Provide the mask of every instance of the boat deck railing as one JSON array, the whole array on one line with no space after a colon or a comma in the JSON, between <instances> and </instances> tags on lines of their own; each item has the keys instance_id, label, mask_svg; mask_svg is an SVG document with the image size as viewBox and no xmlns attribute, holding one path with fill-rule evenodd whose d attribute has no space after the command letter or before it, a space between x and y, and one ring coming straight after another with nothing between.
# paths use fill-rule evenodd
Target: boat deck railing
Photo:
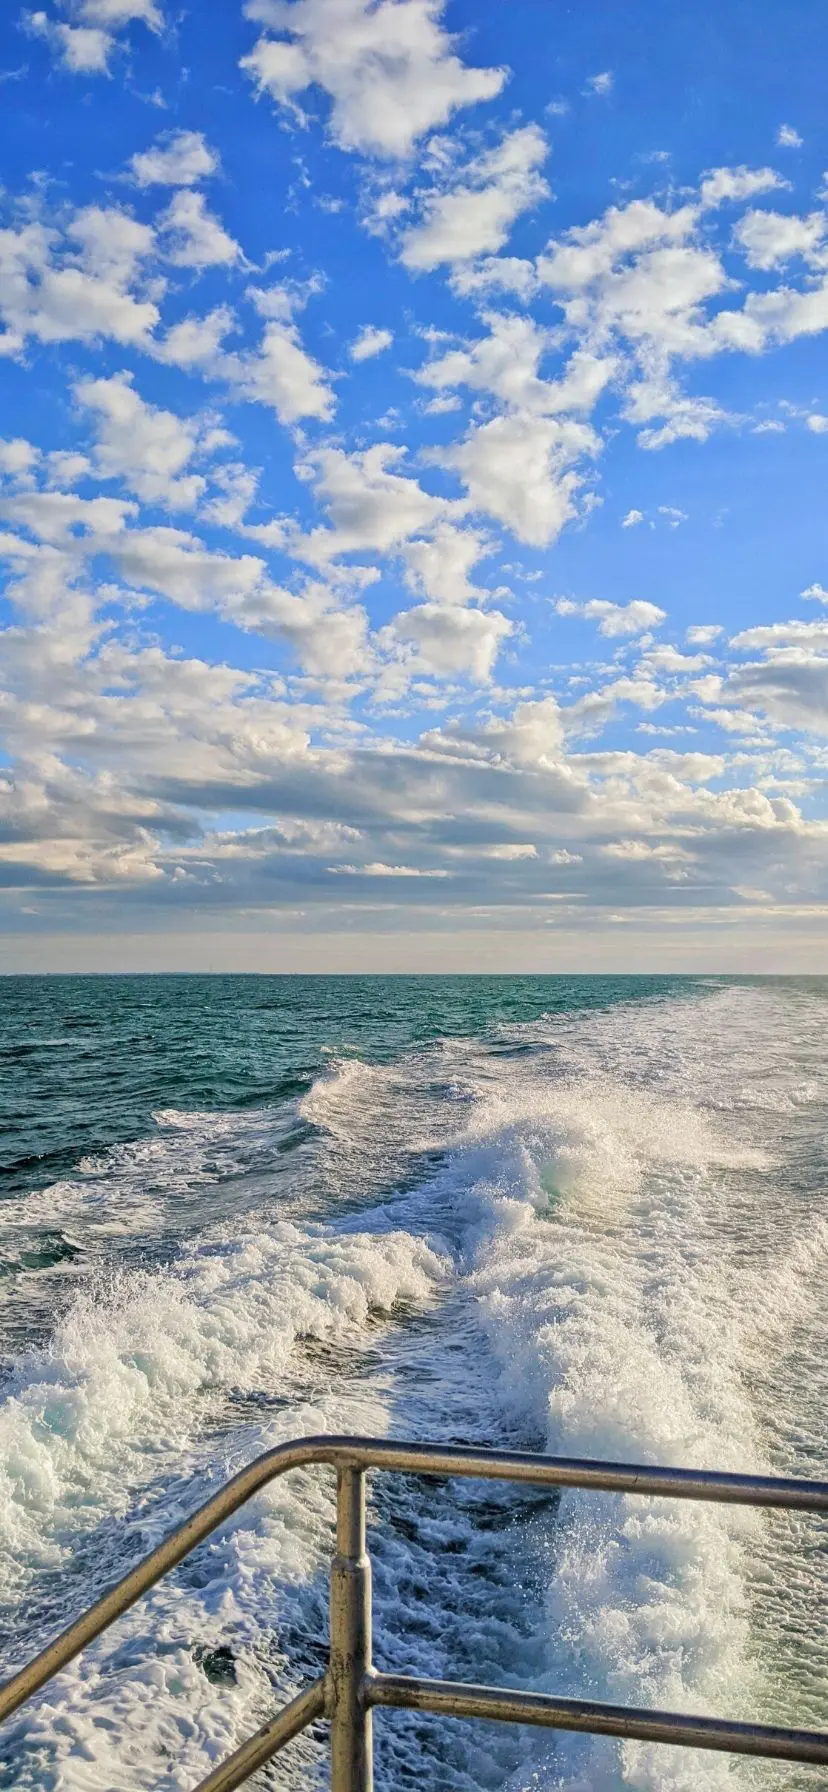
<instances>
[{"instance_id":1,"label":"boat deck railing","mask_svg":"<svg viewBox=\"0 0 828 1792\"><path fill-rule=\"evenodd\" d=\"M603 1462L345 1436L314 1436L282 1443L242 1470L0 1690L0 1722L10 1716L260 1489L290 1470L317 1464L337 1473L337 1544L330 1575L330 1638L327 1670L202 1780L194 1792L233 1792L315 1720L330 1721L331 1792L372 1792L372 1722L374 1709L393 1707L459 1718L487 1719L828 1766L828 1733L621 1706L502 1688L378 1672L372 1662L371 1566L366 1547L366 1472L371 1471L503 1481L551 1489L576 1488L819 1513L828 1513L828 1483Z\"/></svg>"}]
</instances>

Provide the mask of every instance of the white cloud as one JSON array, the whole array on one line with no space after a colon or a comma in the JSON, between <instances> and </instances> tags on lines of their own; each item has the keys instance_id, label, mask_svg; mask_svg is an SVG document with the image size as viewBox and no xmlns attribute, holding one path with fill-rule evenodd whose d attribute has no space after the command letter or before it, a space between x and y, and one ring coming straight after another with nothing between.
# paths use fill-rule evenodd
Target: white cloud
<instances>
[{"instance_id":1,"label":"white cloud","mask_svg":"<svg viewBox=\"0 0 828 1792\"><path fill-rule=\"evenodd\" d=\"M343 680L355 675L366 676L373 668L373 655L367 639L367 618L361 606L342 607L336 594L323 581L311 581L299 592L290 591L262 577L240 596L232 594L221 606L225 615L239 625L267 636L286 640L292 647L305 670L310 676Z\"/></svg>"},{"instance_id":2,"label":"white cloud","mask_svg":"<svg viewBox=\"0 0 828 1792\"><path fill-rule=\"evenodd\" d=\"M643 634L657 626L666 619L666 612L646 600L633 600L622 606L611 601L594 599L582 602L566 599L558 599L554 606L558 614L564 616L580 616L586 619L597 621L600 634L611 638Z\"/></svg>"},{"instance_id":3,"label":"white cloud","mask_svg":"<svg viewBox=\"0 0 828 1792\"><path fill-rule=\"evenodd\" d=\"M517 538L535 547L549 546L576 512L575 497L583 479L573 468L574 463L597 452L599 444L594 432L581 422L540 417L519 413L498 417L479 428L473 428L463 441L435 455L440 464L457 472L464 483L473 507L505 524Z\"/></svg>"},{"instance_id":4,"label":"white cloud","mask_svg":"<svg viewBox=\"0 0 828 1792\"><path fill-rule=\"evenodd\" d=\"M560 239L551 241L537 263L540 280L557 291L574 294L585 290L600 278L611 274L618 262L643 250L666 244L682 243L692 232L695 222L694 209L686 206L673 213L664 212L651 200L636 200L622 208L610 207L602 217L584 226L574 226Z\"/></svg>"},{"instance_id":5,"label":"white cloud","mask_svg":"<svg viewBox=\"0 0 828 1792\"><path fill-rule=\"evenodd\" d=\"M371 550L387 553L461 509L458 505L426 493L416 480L395 470L405 458L405 450L391 443L381 443L350 455L338 448L323 448L308 457L302 467L314 481L317 494L330 513L332 528L317 527L309 535L295 540L292 549L298 557L323 564L342 554Z\"/></svg>"},{"instance_id":6,"label":"white cloud","mask_svg":"<svg viewBox=\"0 0 828 1792\"><path fill-rule=\"evenodd\" d=\"M503 843L489 846L484 849L484 856L507 862L516 862L529 859L536 859L538 855L536 845L529 843ZM564 855L563 859L554 853L550 855L550 862L568 862L569 855Z\"/></svg>"},{"instance_id":7,"label":"white cloud","mask_svg":"<svg viewBox=\"0 0 828 1792\"><path fill-rule=\"evenodd\" d=\"M188 317L171 327L153 349L156 358L185 369L209 368L218 361L221 345L234 326L234 317L229 307L220 306L202 318Z\"/></svg>"},{"instance_id":8,"label":"white cloud","mask_svg":"<svg viewBox=\"0 0 828 1792\"><path fill-rule=\"evenodd\" d=\"M624 414L631 422L639 423L661 418L660 426L641 429L637 438L640 446L649 451L657 451L682 438L705 442L714 428L726 421L726 414L714 399L703 397L690 397L679 392L670 381L646 380L631 383L628 388Z\"/></svg>"},{"instance_id":9,"label":"white cloud","mask_svg":"<svg viewBox=\"0 0 828 1792\"><path fill-rule=\"evenodd\" d=\"M473 264L462 263L452 266L451 283L453 291L460 296L474 295L489 296L502 292L510 293L527 302L536 294L538 283L534 262L524 258L498 255L485 257Z\"/></svg>"},{"instance_id":10,"label":"white cloud","mask_svg":"<svg viewBox=\"0 0 828 1792\"><path fill-rule=\"evenodd\" d=\"M331 98L330 131L341 148L390 157L405 156L425 133L446 122L459 109L496 96L507 78L503 69L473 69L463 64L454 52L452 39L442 27L443 0L314 0L294 0L288 8L276 0L247 0L246 16L280 34L276 37L263 36L239 65L279 104L295 109L297 97L316 84Z\"/></svg>"},{"instance_id":11,"label":"white cloud","mask_svg":"<svg viewBox=\"0 0 828 1792\"><path fill-rule=\"evenodd\" d=\"M447 191L436 191L425 199L423 221L404 232L400 254L404 265L415 271L429 271L443 263L461 263L494 253L503 246L517 217L547 196L548 186L538 171L549 151L540 128L531 124L509 133L499 145L464 167L462 181Z\"/></svg>"},{"instance_id":12,"label":"white cloud","mask_svg":"<svg viewBox=\"0 0 828 1792\"><path fill-rule=\"evenodd\" d=\"M262 559L249 555L235 556L212 553L191 533L170 526L127 530L110 544L109 551L116 560L122 577L137 590L150 590L168 598L185 609L196 611L216 607L243 614L245 605L266 580L266 568Z\"/></svg>"},{"instance_id":13,"label":"white cloud","mask_svg":"<svg viewBox=\"0 0 828 1792\"><path fill-rule=\"evenodd\" d=\"M135 21L144 23L151 30L159 32L163 29L164 21L163 13L154 0L75 0L77 14L83 22L114 30Z\"/></svg>"},{"instance_id":14,"label":"white cloud","mask_svg":"<svg viewBox=\"0 0 828 1792\"><path fill-rule=\"evenodd\" d=\"M632 508L626 514L622 521L621 527L626 529L635 527L641 525L644 521L644 514L640 509Z\"/></svg>"},{"instance_id":15,"label":"white cloud","mask_svg":"<svg viewBox=\"0 0 828 1792\"><path fill-rule=\"evenodd\" d=\"M468 728L463 732L475 744L479 744L497 764L506 763L517 767L553 769L559 767L564 738L562 715L559 705L554 695L518 702L511 716Z\"/></svg>"},{"instance_id":16,"label":"white cloud","mask_svg":"<svg viewBox=\"0 0 828 1792\"><path fill-rule=\"evenodd\" d=\"M492 393L503 404L511 408L542 410L547 407L547 385L538 376L538 366L549 340L549 333L541 329L531 317L493 313L486 317L490 332L488 336L463 347L453 349L426 363L416 374L418 383L438 391L450 390L460 386Z\"/></svg>"},{"instance_id":17,"label":"white cloud","mask_svg":"<svg viewBox=\"0 0 828 1792\"><path fill-rule=\"evenodd\" d=\"M491 393L506 409L553 415L569 411L591 411L613 376L617 365L614 357L598 356L583 348L575 351L557 381L540 379L539 363L555 341L554 333L542 329L529 317L490 313L483 316L490 332L487 337L453 350L425 364L416 375L417 383L442 391L464 385L473 390Z\"/></svg>"},{"instance_id":18,"label":"white cloud","mask_svg":"<svg viewBox=\"0 0 828 1792\"><path fill-rule=\"evenodd\" d=\"M103 540L120 533L125 527L126 517L137 514L137 506L131 502L107 497L88 499L72 494L54 491L25 491L6 498L0 504L0 515L29 531L40 541L54 545L72 541L80 532Z\"/></svg>"},{"instance_id":19,"label":"white cloud","mask_svg":"<svg viewBox=\"0 0 828 1792\"><path fill-rule=\"evenodd\" d=\"M513 625L501 612L495 611L484 612L454 604L429 602L397 615L392 626L397 639L414 643L418 649L418 670L429 671L440 677L468 675L474 682L485 683L490 680L498 653L503 642L512 632Z\"/></svg>"},{"instance_id":20,"label":"white cloud","mask_svg":"<svg viewBox=\"0 0 828 1792\"><path fill-rule=\"evenodd\" d=\"M605 71L588 78L584 92L594 96L607 96L612 90L614 83L614 74L610 71Z\"/></svg>"},{"instance_id":21,"label":"white cloud","mask_svg":"<svg viewBox=\"0 0 828 1792\"><path fill-rule=\"evenodd\" d=\"M75 74L105 74L109 72L110 57L117 46L116 30L134 21L141 21L156 33L163 28L163 15L153 0L77 0L72 13L78 23L67 23L55 19L43 10L22 14L24 27L32 34L46 41L66 71Z\"/></svg>"},{"instance_id":22,"label":"white cloud","mask_svg":"<svg viewBox=\"0 0 828 1792\"><path fill-rule=\"evenodd\" d=\"M810 413L806 419L806 426L808 430L815 434L823 434L828 432L828 416L820 413Z\"/></svg>"},{"instance_id":23,"label":"white cloud","mask_svg":"<svg viewBox=\"0 0 828 1792\"><path fill-rule=\"evenodd\" d=\"M641 660L641 668L647 672L663 672L674 675L678 675L701 670L711 664L710 657L704 654L686 655L670 644L648 648Z\"/></svg>"},{"instance_id":24,"label":"white cloud","mask_svg":"<svg viewBox=\"0 0 828 1792\"><path fill-rule=\"evenodd\" d=\"M674 506L658 505L658 514L663 517L668 527L675 529L688 519L687 513Z\"/></svg>"},{"instance_id":25,"label":"white cloud","mask_svg":"<svg viewBox=\"0 0 828 1792\"><path fill-rule=\"evenodd\" d=\"M66 71L75 74L104 74L108 72L109 58L114 46L114 38L106 31L92 27L74 26L52 19L42 10L23 15L26 28L30 33L46 41Z\"/></svg>"},{"instance_id":26,"label":"white cloud","mask_svg":"<svg viewBox=\"0 0 828 1792\"><path fill-rule=\"evenodd\" d=\"M160 315L154 300L136 298L129 288L141 276L143 265L154 252L154 232L119 209L91 206L75 213L63 239L39 222L0 232L0 316L6 333L0 336L0 356L19 354L30 336L47 343L74 340L90 341L105 335L123 344L145 345Z\"/></svg>"},{"instance_id":27,"label":"white cloud","mask_svg":"<svg viewBox=\"0 0 828 1792\"><path fill-rule=\"evenodd\" d=\"M349 346L350 358L358 363L384 352L393 343L393 334L390 330L370 325L364 325L355 339Z\"/></svg>"},{"instance_id":28,"label":"white cloud","mask_svg":"<svg viewBox=\"0 0 828 1792\"><path fill-rule=\"evenodd\" d=\"M256 350L233 354L220 351L209 365L212 372L232 385L249 400L271 406L282 423L289 425L305 418L330 419L335 409L335 397L328 384L326 370L304 348L298 327L292 322L270 321L265 326L261 342Z\"/></svg>"},{"instance_id":29,"label":"white cloud","mask_svg":"<svg viewBox=\"0 0 828 1792\"><path fill-rule=\"evenodd\" d=\"M439 415L450 414L462 408L462 401L456 394L444 393L435 396L424 404L423 411L425 415Z\"/></svg>"},{"instance_id":30,"label":"white cloud","mask_svg":"<svg viewBox=\"0 0 828 1792\"><path fill-rule=\"evenodd\" d=\"M75 485L79 479L85 478L91 471L91 463L86 455L75 451L50 451L47 457L47 482L50 486L62 487Z\"/></svg>"},{"instance_id":31,"label":"white cloud","mask_svg":"<svg viewBox=\"0 0 828 1792\"><path fill-rule=\"evenodd\" d=\"M111 281L123 290L139 276L143 265L154 252L155 240L153 228L139 222L128 213L116 208L90 206L76 212L68 228L68 236L81 244L84 271L101 279Z\"/></svg>"},{"instance_id":32,"label":"white cloud","mask_svg":"<svg viewBox=\"0 0 828 1792\"><path fill-rule=\"evenodd\" d=\"M821 333L828 328L828 279L801 292L789 287L781 287L769 292L753 292L749 294L742 315L755 332L755 338L748 346L761 349L767 341L790 342L800 337Z\"/></svg>"},{"instance_id":33,"label":"white cloud","mask_svg":"<svg viewBox=\"0 0 828 1792\"><path fill-rule=\"evenodd\" d=\"M140 187L147 187L153 184L188 187L218 172L219 156L209 145L201 131L179 130L163 136L147 151L137 152L131 157L129 165L134 179Z\"/></svg>"},{"instance_id":34,"label":"white cloud","mask_svg":"<svg viewBox=\"0 0 828 1792\"><path fill-rule=\"evenodd\" d=\"M724 203L735 203L761 192L782 189L790 184L769 167L754 169L742 165L737 167L720 167L711 171L702 181L700 189L701 202L704 209L715 208Z\"/></svg>"},{"instance_id":35,"label":"white cloud","mask_svg":"<svg viewBox=\"0 0 828 1792\"><path fill-rule=\"evenodd\" d=\"M810 624L793 622L745 630L734 639L733 645L743 651L759 650L765 657L737 668L729 675L721 693L725 701L764 715L777 726L828 736L828 621Z\"/></svg>"},{"instance_id":36,"label":"white cloud","mask_svg":"<svg viewBox=\"0 0 828 1792\"><path fill-rule=\"evenodd\" d=\"M828 652L828 619L820 619L813 622L798 620L754 626L737 633L731 639L731 647L738 651L748 651L758 649L769 650L808 647L820 652Z\"/></svg>"},{"instance_id":37,"label":"white cloud","mask_svg":"<svg viewBox=\"0 0 828 1792\"><path fill-rule=\"evenodd\" d=\"M774 211L752 211L746 213L737 224L734 231L734 237L744 251L749 266L763 270L769 270L797 256L804 257L814 265L822 265L815 253L824 243L828 230L828 220L824 212L814 212L806 216L780 214Z\"/></svg>"},{"instance_id":38,"label":"white cloud","mask_svg":"<svg viewBox=\"0 0 828 1792\"><path fill-rule=\"evenodd\" d=\"M691 645L700 646L709 645L723 633L722 625L692 625L686 629L686 639Z\"/></svg>"},{"instance_id":39,"label":"white cloud","mask_svg":"<svg viewBox=\"0 0 828 1792\"><path fill-rule=\"evenodd\" d=\"M218 490L207 503L200 505L201 516L229 528L241 529L247 511L257 495L259 474L242 463L230 463L214 469L211 474L211 482Z\"/></svg>"},{"instance_id":40,"label":"white cloud","mask_svg":"<svg viewBox=\"0 0 828 1792\"><path fill-rule=\"evenodd\" d=\"M134 389L130 374L122 373L111 378L78 382L74 389L77 400L95 414L98 436L94 454L95 466L100 477L122 479L129 489L147 502L173 510L194 508L206 486L205 477L186 471L198 447L201 432L196 422L179 418L171 412L146 404Z\"/></svg>"},{"instance_id":41,"label":"white cloud","mask_svg":"<svg viewBox=\"0 0 828 1792\"><path fill-rule=\"evenodd\" d=\"M486 554L492 551L484 536L470 528L462 528L447 522L438 522L428 539L411 540L404 548L408 582L415 589L421 590L427 598L443 604L463 604L485 597L485 592L471 584L469 574L473 566Z\"/></svg>"},{"instance_id":42,"label":"white cloud","mask_svg":"<svg viewBox=\"0 0 828 1792\"><path fill-rule=\"evenodd\" d=\"M175 265L200 269L210 266L231 265L241 259L241 249L224 229L217 217L209 211L203 195L183 187L174 196L168 208L157 221L159 232L168 238L166 256Z\"/></svg>"},{"instance_id":43,"label":"white cloud","mask_svg":"<svg viewBox=\"0 0 828 1792\"><path fill-rule=\"evenodd\" d=\"M30 474L40 459L40 451L24 438L17 437L0 441L0 474L16 479L23 478Z\"/></svg>"},{"instance_id":44,"label":"white cloud","mask_svg":"<svg viewBox=\"0 0 828 1792\"><path fill-rule=\"evenodd\" d=\"M828 604L828 590L820 582L815 582L801 592L801 597L807 600L816 601L824 604Z\"/></svg>"},{"instance_id":45,"label":"white cloud","mask_svg":"<svg viewBox=\"0 0 828 1792\"><path fill-rule=\"evenodd\" d=\"M641 427L640 446L655 450L683 437L703 441L726 417L714 398L685 395L672 372L675 361L720 352L723 347L757 348L764 338L761 327L742 313L720 312L712 322L705 318L704 307L731 284L719 257L699 233L700 209L689 204L668 213L648 199L609 209L602 218L574 228L549 245L537 263L540 282L552 289L569 330L585 348L605 362L616 357L614 376L624 391L624 416Z\"/></svg>"},{"instance_id":46,"label":"white cloud","mask_svg":"<svg viewBox=\"0 0 828 1792\"><path fill-rule=\"evenodd\" d=\"M335 874L377 878L413 878L432 877L443 878L449 875L448 870L411 867L406 865L392 865L378 860L364 865L344 864L329 867Z\"/></svg>"},{"instance_id":47,"label":"white cloud","mask_svg":"<svg viewBox=\"0 0 828 1792\"><path fill-rule=\"evenodd\" d=\"M796 129L788 124L781 124L778 129L776 135L776 142L779 147L788 148L801 148L803 144L803 139Z\"/></svg>"}]
</instances>

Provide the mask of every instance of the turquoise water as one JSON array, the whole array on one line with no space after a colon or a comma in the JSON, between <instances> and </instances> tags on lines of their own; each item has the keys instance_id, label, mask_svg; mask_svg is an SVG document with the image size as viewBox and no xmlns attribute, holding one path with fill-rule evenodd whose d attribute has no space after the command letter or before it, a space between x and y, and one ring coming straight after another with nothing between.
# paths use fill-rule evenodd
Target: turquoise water
<instances>
[{"instance_id":1,"label":"turquoise water","mask_svg":"<svg viewBox=\"0 0 828 1792\"><path fill-rule=\"evenodd\" d=\"M408 1048L448 1037L485 1036L501 1024L535 1021L542 1015L600 1008L625 1000L644 1001L685 988L686 979L518 977L67 976L63 977L0 977L0 1165L4 1192L14 1194L71 1169L80 1155L133 1139L149 1129L155 1109L178 1105L223 1111L279 1102L308 1090L331 1052L353 1052L372 1062L389 1062Z\"/></svg>"},{"instance_id":2,"label":"turquoise water","mask_svg":"<svg viewBox=\"0 0 828 1792\"><path fill-rule=\"evenodd\" d=\"M828 983L820 979L303 977L0 978L0 1328L5 1384L0 1420L0 1620L8 1666L25 1657L233 1469L278 1438L317 1429L357 1429L598 1455L825 1475L828 1372L825 1029ZM377 1655L386 1666L824 1725L828 1706L825 1556L809 1524L574 1495L556 1509L523 1494L376 1483ZM74 1667L0 1753L0 1784L71 1792L192 1785L322 1659L332 1500L325 1481L307 1476L263 1497ZM816 1785L815 1777L630 1745L547 1738L384 1716L378 1724L378 1786L390 1788L420 1777L460 1792L499 1786L663 1789ZM316 1785L323 1757L311 1737L277 1771L277 1784ZM209 1673L216 1648L229 1669Z\"/></svg>"}]
</instances>

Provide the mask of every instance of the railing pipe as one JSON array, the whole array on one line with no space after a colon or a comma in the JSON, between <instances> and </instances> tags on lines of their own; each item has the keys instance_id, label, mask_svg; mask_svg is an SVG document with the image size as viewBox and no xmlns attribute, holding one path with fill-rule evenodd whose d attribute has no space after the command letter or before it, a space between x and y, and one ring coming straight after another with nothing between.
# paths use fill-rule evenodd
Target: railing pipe
<instances>
[{"instance_id":1,"label":"railing pipe","mask_svg":"<svg viewBox=\"0 0 828 1792\"><path fill-rule=\"evenodd\" d=\"M374 1674L367 1693L373 1706L425 1711L442 1716L485 1719L742 1754L828 1765L828 1734L606 1704L462 1683L429 1680L406 1676Z\"/></svg>"},{"instance_id":2,"label":"railing pipe","mask_svg":"<svg viewBox=\"0 0 828 1792\"><path fill-rule=\"evenodd\" d=\"M332 1562L330 1586L330 1649L329 1694L331 1724L331 1792L372 1792L372 1713L365 1692L372 1669L371 1565L366 1550L365 1470L347 1467L339 1469L337 1485L337 1552Z\"/></svg>"},{"instance_id":3,"label":"railing pipe","mask_svg":"<svg viewBox=\"0 0 828 1792\"><path fill-rule=\"evenodd\" d=\"M234 1792L285 1745L317 1718L324 1715L326 1702L326 1679L322 1677L296 1697L271 1720L221 1763L195 1788L193 1792Z\"/></svg>"}]
</instances>

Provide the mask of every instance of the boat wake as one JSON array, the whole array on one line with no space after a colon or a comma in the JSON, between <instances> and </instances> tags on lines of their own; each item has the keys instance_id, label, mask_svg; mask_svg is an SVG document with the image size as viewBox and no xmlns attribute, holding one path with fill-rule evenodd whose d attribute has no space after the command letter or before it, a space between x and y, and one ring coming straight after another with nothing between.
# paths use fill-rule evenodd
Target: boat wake
<instances>
[{"instance_id":1,"label":"boat wake","mask_svg":"<svg viewBox=\"0 0 828 1792\"><path fill-rule=\"evenodd\" d=\"M29 1654L243 1462L282 1438L318 1430L358 1430L607 1458L748 1470L819 1474L828 1341L823 1297L828 1231L820 1157L826 1110L817 1074L825 1000L775 987L710 987L681 997L504 1028L488 1039L440 1041L383 1066L333 1059L308 1094L236 1120L204 1114L165 1116L152 1139L18 1205L21 1221L141 1234L142 1263L90 1262L47 1343L15 1362L0 1419L0 1572L9 1666ZM827 1589L807 1524L676 1502L571 1493L556 1504L527 1491L393 1481L374 1480L377 1658L382 1667L766 1721L820 1722L828 1672L817 1613ZM53 1792L110 1792L113 1784L186 1789L322 1664L333 1503L328 1478L314 1470L271 1487L74 1665L4 1739L0 1784ZM816 1784L807 1775L652 1745L531 1734L385 1713L377 1719L377 1786L427 1779L455 1792L491 1787L648 1792ZM323 1768L318 1737L293 1744L273 1783L315 1784ZM192 1231L181 1248L166 1232L173 1184L192 1205ZM794 1608L779 1607L783 1582L795 1585Z\"/></svg>"}]
</instances>

